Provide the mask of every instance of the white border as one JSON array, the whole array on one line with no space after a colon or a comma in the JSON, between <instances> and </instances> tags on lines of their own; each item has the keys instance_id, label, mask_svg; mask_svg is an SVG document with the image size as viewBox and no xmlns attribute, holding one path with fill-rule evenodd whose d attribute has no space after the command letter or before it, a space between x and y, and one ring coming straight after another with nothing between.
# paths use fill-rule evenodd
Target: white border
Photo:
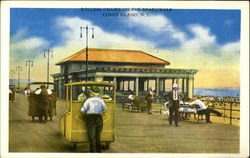
<instances>
[{"instance_id":1,"label":"white border","mask_svg":"<svg viewBox=\"0 0 250 158\"><path fill-rule=\"evenodd\" d=\"M224 157L228 158L233 157L247 157L249 153L249 81L249 2L245 1L91 1L74 1L69 2L65 1L37 1L33 2L29 1L5 1L1 3L1 87L1 131L1 153L0 157L33 157L37 157L41 158L50 157L72 157L70 158L79 157L108 157L106 158L115 157L137 157L135 158L144 157L197 157ZM8 89L8 83L9 73L7 65L9 65L9 44L10 20L9 10L11 7L34 8L108 8L162 8L185 9L241 9L241 48L240 65L241 69L240 73L241 77L241 83L240 81L241 89L240 93L241 105L240 140L240 154L164 154L148 153L146 154L137 153L139 154L101 154L65 153L8 153L8 122L9 118L8 113L8 93L6 93Z\"/></svg>"}]
</instances>

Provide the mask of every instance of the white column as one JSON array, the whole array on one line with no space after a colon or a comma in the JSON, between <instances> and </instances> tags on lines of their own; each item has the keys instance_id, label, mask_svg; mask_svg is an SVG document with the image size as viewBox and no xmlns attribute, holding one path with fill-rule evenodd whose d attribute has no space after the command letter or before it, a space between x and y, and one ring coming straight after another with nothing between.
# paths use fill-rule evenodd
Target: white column
<instances>
[{"instance_id":1,"label":"white column","mask_svg":"<svg viewBox=\"0 0 250 158\"><path fill-rule=\"evenodd\" d=\"M164 91L164 79L160 79L159 82L159 91Z\"/></svg>"},{"instance_id":2,"label":"white column","mask_svg":"<svg viewBox=\"0 0 250 158\"><path fill-rule=\"evenodd\" d=\"M188 79L188 88L187 86L188 90L187 88L188 92L187 90L188 94L188 98L192 98L193 96L193 85L192 87L193 82L193 78L191 75Z\"/></svg>"},{"instance_id":3,"label":"white column","mask_svg":"<svg viewBox=\"0 0 250 158\"><path fill-rule=\"evenodd\" d=\"M159 78L156 78L156 94L159 95L159 89L160 87Z\"/></svg>"},{"instance_id":4,"label":"white column","mask_svg":"<svg viewBox=\"0 0 250 158\"><path fill-rule=\"evenodd\" d=\"M136 77L136 84L135 88L136 96L139 96L139 77Z\"/></svg>"},{"instance_id":5,"label":"white column","mask_svg":"<svg viewBox=\"0 0 250 158\"><path fill-rule=\"evenodd\" d=\"M178 87L180 87L179 83L179 79L177 77L176 81L176 85L177 83Z\"/></svg>"},{"instance_id":6,"label":"white column","mask_svg":"<svg viewBox=\"0 0 250 158\"><path fill-rule=\"evenodd\" d=\"M192 82L193 80L192 85L192 97L194 94L194 76L192 76Z\"/></svg>"},{"instance_id":7,"label":"white column","mask_svg":"<svg viewBox=\"0 0 250 158\"><path fill-rule=\"evenodd\" d=\"M149 79L147 79L147 92L149 88ZM151 86L151 88L152 88L152 87Z\"/></svg>"},{"instance_id":8,"label":"white column","mask_svg":"<svg viewBox=\"0 0 250 158\"><path fill-rule=\"evenodd\" d=\"M114 77L113 82L115 85L115 90L114 91L118 90L117 89L117 84L116 77Z\"/></svg>"},{"instance_id":9,"label":"white column","mask_svg":"<svg viewBox=\"0 0 250 158\"><path fill-rule=\"evenodd\" d=\"M186 82L184 80L186 79L182 78L182 93L184 93L185 86L184 82Z\"/></svg>"}]
</instances>

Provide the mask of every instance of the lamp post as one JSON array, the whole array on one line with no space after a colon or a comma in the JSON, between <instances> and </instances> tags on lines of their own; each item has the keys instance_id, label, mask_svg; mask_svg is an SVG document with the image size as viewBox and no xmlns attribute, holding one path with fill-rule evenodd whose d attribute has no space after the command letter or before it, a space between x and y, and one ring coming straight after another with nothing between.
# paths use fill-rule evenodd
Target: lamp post
<instances>
[{"instance_id":1,"label":"lamp post","mask_svg":"<svg viewBox=\"0 0 250 158\"><path fill-rule=\"evenodd\" d=\"M33 66L33 62L35 61L30 60L26 60L26 66L28 66L28 84L30 84L30 66L31 68Z\"/></svg>"},{"instance_id":2,"label":"lamp post","mask_svg":"<svg viewBox=\"0 0 250 158\"><path fill-rule=\"evenodd\" d=\"M22 71L22 67L21 66L17 66L19 67L16 67L16 71L18 72L18 88L20 92L20 72Z\"/></svg>"},{"instance_id":3,"label":"lamp post","mask_svg":"<svg viewBox=\"0 0 250 158\"><path fill-rule=\"evenodd\" d=\"M46 51L47 53L47 60L48 58L47 63L47 82L49 82L49 62L50 54L51 52L51 57L53 57L53 50L49 49L46 50L45 48L44 53L44 57L46 57Z\"/></svg>"},{"instance_id":4,"label":"lamp post","mask_svg":"<svg viewBox=\"0 0 250 158\"><path fill-rule=\"evenodd\" d=\"M88 80L88 35L89 29L93 30L92 31L92 38L94 38L94 28L90 28L88 26L88 25L85 27L80 27L80 38L84 38L83 37L82 29L86 29L86 69L85 74L86 72L85 76L86 74L85 79L86 83Z\"/></svg>"}]
</instances>

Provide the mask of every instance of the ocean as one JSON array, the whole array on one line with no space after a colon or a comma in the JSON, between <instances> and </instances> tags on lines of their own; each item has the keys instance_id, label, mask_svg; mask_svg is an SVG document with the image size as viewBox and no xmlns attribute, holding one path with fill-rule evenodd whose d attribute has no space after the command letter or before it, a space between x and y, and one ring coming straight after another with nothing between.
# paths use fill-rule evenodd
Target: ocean
<instances>
[{"instance_id":1,"label":"ocean","mask_svg":"<svg viewBox=\"0 0 250 158\"><path fill-rule=\"evenodd\" d=\"M223 97L234 97L239 98L240 96L240 88L195 88L194 91L194 95L206 96Z\"/></svg>"}]
</instances>

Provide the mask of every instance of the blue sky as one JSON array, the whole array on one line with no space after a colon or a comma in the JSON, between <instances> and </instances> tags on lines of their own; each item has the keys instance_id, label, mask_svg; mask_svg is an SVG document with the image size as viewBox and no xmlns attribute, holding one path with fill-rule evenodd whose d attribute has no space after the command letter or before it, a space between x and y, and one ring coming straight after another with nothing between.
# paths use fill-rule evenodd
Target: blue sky
<instances>
[{"instance_id":1,"label":"blue sky","mask_svg":"<svg viewBox=\"0 0 250 158\"><path fill-rule=\"evenodd\" d=\"M240 10L213 10L205 9L201 10L193 9L175 9L162 11L158 10L151 11L147 10L141 11L128 9L120 11L111 11L106 9L95 11L89 11L78 9L70 9L56 8L52 9L26 8L11 8L10 13L10 27L11 41L10 46L11 54L10 61L12 66L23 65L26 59L30 59L35 61L33 71L38 72L33 80L38 80L46 75L44 67L46 60L43 56L44 49L48 48L53 49L54 56L51 60L51 73L59 73L59 67L55 63L76 52L85 47L85 34L83 39L80 39L80 27L88 25L95 28L95 39L89 39L89 47L96 48L122 49L141 50L171 62L170 68L187 68L198 69L197 78L198 87L239 87L240 30L241 16ZM233 74L230 79L226 76L229 73ZM222 81L217 83L218 79Z\"/></svg>"},{"instance_id":2,"label":"blue sky","mask_svg":"<svg viewBox=\"0 0 250 158\"><path fill-rule=\"evenodd\" d=\"M104 31L112 32L128 36L135 36L138 38L143 39L147 38L151 41L155 41L159 47L164 47L164 45L171 46L175 46L179 43L175 41L169 41L164 44L159 39L163 40L167 40L167 38L162 37L157 34L153 35L148 31L150 33L141 32L139 27L138 29L134 28L128 27L124 25L123 20L127 17L113 16L103 16L103 13L112 13L107 11L81 11L81 9L36 9L38 8L30 9L16 8L11 10L11 33L13 34L17 33L21 29L25 29L29 30L27 36L39 36L44 38L50 41L50 46L52 47L57 45L61 42L56 30L53 27L55 18L62 16L73 17L78 16L78 17L90 20L96 25L102 27ZM224 44L230 42L236 41L240 39L240 10L187 10L181 9L176 10L174 9L170 11L155 11L151 12L147 11L147 13L154 14L160 14L169 18L174 23L176 27L183 31L191 37L193 36L187 29L186 25L195 23L203 25L211 29L211 33L216 35L218 44Z\"/></svg>"}]
</instances>

